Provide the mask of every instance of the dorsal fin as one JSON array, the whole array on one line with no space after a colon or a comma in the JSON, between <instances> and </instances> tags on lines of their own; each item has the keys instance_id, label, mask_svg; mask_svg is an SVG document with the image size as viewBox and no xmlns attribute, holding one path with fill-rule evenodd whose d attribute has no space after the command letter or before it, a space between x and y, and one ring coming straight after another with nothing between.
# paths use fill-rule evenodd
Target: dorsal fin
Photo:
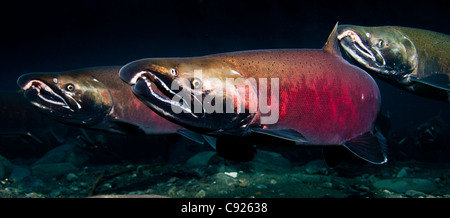
<instances>
[{"instance_id":1,"label":"dorsal fin","mask_svg":"<svg viewBox=\"0 0 450 218\"><path fill-rule=\"evenodd\" d=\"M339 49L339 43L337 37L337 31L338 23L340 22L337 22L333 30L329 36L328 39L323 48L323 50L329 53L339 57L342 57L341 53Z\"/></svg>"}]
</instances>

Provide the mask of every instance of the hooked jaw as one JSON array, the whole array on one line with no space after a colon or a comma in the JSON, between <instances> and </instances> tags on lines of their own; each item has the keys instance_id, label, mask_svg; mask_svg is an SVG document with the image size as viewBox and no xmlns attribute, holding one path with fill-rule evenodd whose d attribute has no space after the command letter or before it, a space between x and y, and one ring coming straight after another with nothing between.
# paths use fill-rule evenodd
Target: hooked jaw
<instances>
[{"instance_id":1,"label":"hooked jaw","mask_svg":"<svg viewBox=\"0 0 450 218\"><path fill-rule=\"evenodd\" d=\"M132 89L135 94L139 96L146 97L144 98L147 102L151 99L157 100L152 103L154 104L158 102L165 104L172 107L177 107L188 113L190 113L195 117L197 117L191 110L190 108L186 107L186 103L184 99L172 90L159 78L149 71L141 71L134 77L130 84L132 84ZM183 100L183 102L178 101L174 101L175 98Z\"/></svg>"},{"instance_id":2,"label":"hooked jaw","mask_svg":"<svg viewBox=\"0 0 450 218\"><path fill-rule=\"evenodd\" d=\"M359 38L358 34L351 30L346 30L337 36L338 40L342 41L343 38L345 38L343 42L346 43L347 46L345 47L349 47L351 45L355 46L355 49L357 49L365 56L369 58L373 58L373 55L371 51L365 47L365 46L362 42L360 36Z\"/></svg>"},{"instance_id":3,"label":"hooked jaw","mask_svg":"<svg viewBox=\"0 0 450 218\"><path fill-rule=\"evenodd\" d=\"M67 75L64 73L31 73L22 75L18 78L17 83L23 92L26 99L44 113L51 116L61 122L66 124L83 126L96 124L105 118L110 112L112 108L112 98L107 88L96 79L91 79L87 80L73 75ZM74 86L68 91L68 85Z\"/></svg>"},{"instance_id":4,"label":"hooked jaw","mask_svg":"<svg viewBox=\"0 0 450 218\"><path fill-rule=\"evenodd\" d=\"M18 84L24 92L25 97L34 105L39 108L46 110L53 111L54 108L63 108L68 110L73 111L73 110L67 102L62 96L62 93L58 93L49 86L44 82L40 80L32 79L28 78L30 74L20 76L17 82Z\"/></svg>"},{"instance_id":5,"label":"hooked jaw","mask_svg":"<svg viewBox=\"0 0 450 218\"><path fill-rule=\"evenodd\" d=\"M200 113L196 113L191 109L191 105L200 103L201 101L195 96L188 92L174 92L171 88L172 85L166 83L171 81L164 82L160 77L162 73L156 72L147 69L135 67L141 61L137 61L126 65L120 69L119 76L126 82L132 86L133 93L145 104L157 113L176 123L182 119L184 123L189 122L199 122L196 119L204 116L204 110L202 108ZM175 79L172 83L177 82Z\"/></svg>"},{"instance_id":6,"label":"hooked jaw","mask_svg":"<svg viewBox=\"0 0 450 218\"><path fill-rule=\"evenodd\" d=\"M247 124L254 116L247 111L240 113L225 113L226 109L221 112L215 112L215 110L207 111L207 107L217 100L224 101L219 105L223 106L227 105L222 96L216 98L212 95L207 94L209 90L202 89L198 90L192 88L192 83L183 75L168 75L172 72L150 59L145 59L129 63L122 67L119 72L119 76L126 82L131 85L133 93L147 106L159 115L172 122L191 130L208 134L212 134L238 128L240 132L240 127ZM211 102L204 99L211 96Z\"/></svg>"},{"instance_id":7,"label":"hooked jaw","mask_svg":"<svg viewBox=\"0 0 450 218\"><path fill-rule=\"evenodd\" d=\"M371 69L379 72L381 68L386 65L385 60L379 50L372 48L370 44L370 40L365 38L355 30L348 28L340 26L338 31L338 35L337 37L345 51L353 58L361 64Z\"/></svg>"}]
</instances>

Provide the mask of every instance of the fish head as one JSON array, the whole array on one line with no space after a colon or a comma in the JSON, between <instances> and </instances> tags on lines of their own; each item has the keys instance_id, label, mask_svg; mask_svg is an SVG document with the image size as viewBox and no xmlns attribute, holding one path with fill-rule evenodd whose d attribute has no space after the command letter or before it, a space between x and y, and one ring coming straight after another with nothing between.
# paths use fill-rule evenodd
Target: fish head
<instances>
[{"instance_id":1,"label":"fish head","mask_svg":"<svg viewBox=\"0 0 450 218\"><path fill-rule=\"evenodd\" d=\"M226 132L245 128L255 118L256 110L251 110L256 101L256 91L254 84L245 79L243 75L233 70L225 63L217 59L205 57L195 58L142 59L129 63L121 68L119 74L124 81L132 86L132 91L141 101L155 112L170 121L189 129L204 133Z\"/></svg>"},{"instance_id":2,"label":"fish head","mask_svg":"<svg viewBox=\"0 0 450 218\"><path fill-rule=\"evenodd\" d=\"M392 27L387 26L383 27L370 27L347 25L339 25L337 37L341 45L348 54L361 65L376 72L381 76L388 77L400 81L415 71L418 65L417 52L415 45L410 39L399 31Z\"/></svg>"},{"instance_id":3,"label":"fish head","mask_svg":"<svg viewBox=\"0 0 450 218\"><path fill-rule=\"evenodd\" d=\"M96 124L105 118L111 112L113 103L111 95L108 88L102 83L90 75L88 70L79 70L79 71L52 73L31 73L20 76L17 81L18 85L23 91L26 99L41 111L55 118L61 122L73 125L87 126Z\"/></svg>"}]
</instances>

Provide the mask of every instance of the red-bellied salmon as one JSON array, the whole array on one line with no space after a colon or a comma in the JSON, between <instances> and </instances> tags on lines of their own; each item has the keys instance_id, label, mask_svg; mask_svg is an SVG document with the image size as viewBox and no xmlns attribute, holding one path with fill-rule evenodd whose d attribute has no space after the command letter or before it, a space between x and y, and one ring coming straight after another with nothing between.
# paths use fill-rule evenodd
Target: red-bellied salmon
<instances>
[{"instance_id":1,"label":"red-bellied salmon","mask_svg":"<svg viewBox=\"0 0 450 218\"><path fill-rule=\"evenodd\" d=\"M131 85L136 96L155 112L169 120L194 131L212 136L233 136L253 138L266 137L281 139L303 145L343 145L358 156L370 162L378 164L385 163L387 159L382 145L377 137L373 135L373 125L379 110L381 99L379 89L373 78L363 70L348 63L341 56L336 35L337 24L323 49L296 49L244 51L188 58L161 58L137 60L122 67L119 74L124 81Z\"/></svg>"}]
</instances>

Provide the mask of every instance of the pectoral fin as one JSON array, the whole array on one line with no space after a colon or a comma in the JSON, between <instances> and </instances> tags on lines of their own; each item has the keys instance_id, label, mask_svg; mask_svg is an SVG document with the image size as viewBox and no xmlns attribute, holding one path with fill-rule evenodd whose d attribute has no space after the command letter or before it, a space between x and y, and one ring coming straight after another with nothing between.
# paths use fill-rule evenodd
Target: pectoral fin
<instances>
[{"instance_id":1,"label":"pectoral fin","mask_svg":"<svg viewBox=\"0 0 450 218\"><path fill-rule=\"evenodd\" d=\"M410 79L414 82L406 87L405 86L406 90L411 91L416 94L425 97L442 101L450 103L450 82L447 74L434 74L420 79Z\"/></svg>"},{"instance_id":2,"label":"pectoral fin","mask_svg":"<svg viewBox=\"0 0 450 218\"><path fill-rule=\"evenodd\" d=\"M251 134L261 134L270 136L286 140L295 142L297 144L307 144L308 140L300 133L292 129L273 129L273 130L257 128L253 128L249 130Z\"/></svg>"},{"instance_id":3,"label":"pectoral fin","mask_svg":"<svg viewBox=\"0 0 450 218\"><path fill-rule=\"evenodd\" d=\"M123 134L129 134L127 133L138 134L147 134L147 133L143 127L137 124L130 122L118 119L111 119L111 122L109 122L113 125L100 125L99 128L101 129L105 129L105 127L107 131L116 132Z\"/></svg>"},{"instance_id":4,"label":"pectoral fin","mask_svg":"<svg viewBox=\"0 0 450 218\"><path fill-rule=\"evenodd\" d=\"M208 144L216 150L217 148L217 138L212 136L202 135L204 139L205 139Z\"/></svg>"},{"instance_id":5,"label":"pectoral fin","mask_svg":"<svg viewBox=\"0 0 450 218\"><path fill-rule=\"evenodd\" d=\"M51 128L50 132L55 139L60 143L63 143L68 132L70 132L71 128Z\"/></svg>"},{"instance_id":6,"label":"pectoral fin","mask_svg":"<svg viewBox=\"0 0 450 218\"><path fill-rule=\"evenodd\" d=\"M182 129L184 130L178 130L177 133L182 136L195 142L200 144L204 144L205 140L202 136L201 134L188 130Z\"/></svg>"},{"instance_id":7,"label":"pectoral fin","mask_svg":"<svg viewBox=\"0 0 450 218\"><path fill-rule=\"evenodd\" d=\"M411 79L415 82L421 83L426 85L430 86L447 91L450 91L450 80L448 75L447 74L439 73L437 74L432 74L429 76L423 78L417 79Z\"/></svg>"}]
</instances>

